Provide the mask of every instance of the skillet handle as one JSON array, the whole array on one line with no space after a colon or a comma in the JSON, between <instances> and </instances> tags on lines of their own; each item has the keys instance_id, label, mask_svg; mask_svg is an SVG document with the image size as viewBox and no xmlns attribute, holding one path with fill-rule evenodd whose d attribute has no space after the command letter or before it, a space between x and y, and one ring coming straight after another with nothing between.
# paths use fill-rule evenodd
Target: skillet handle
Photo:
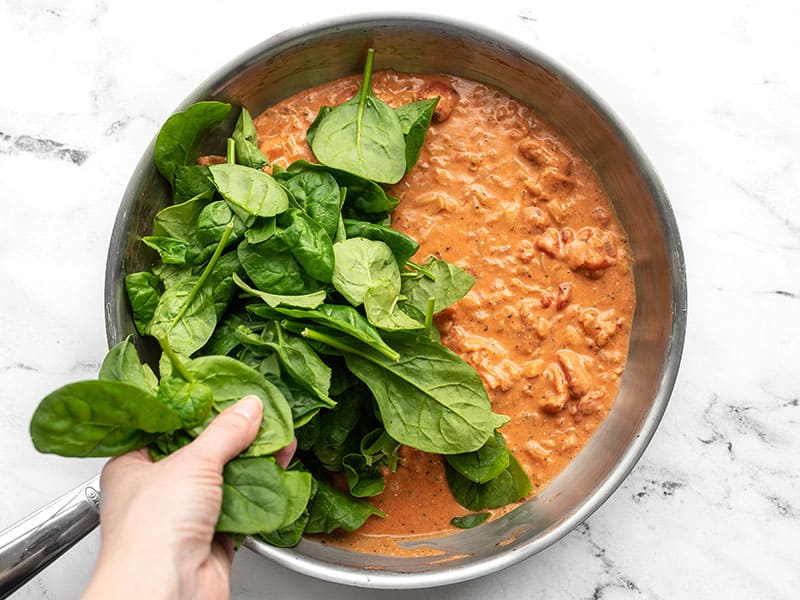
<instances>
[{"instance_id":1,"label":"skillet handle","mask_svg":"<svg viewBox=\"0 0 800 600\"><path fill-rule=\"evenodd\" d=\"M90 532L99 524L99 510L100 490L99 475L0 532L0 598L6 598Z\"/></svg>"}]
</instances>

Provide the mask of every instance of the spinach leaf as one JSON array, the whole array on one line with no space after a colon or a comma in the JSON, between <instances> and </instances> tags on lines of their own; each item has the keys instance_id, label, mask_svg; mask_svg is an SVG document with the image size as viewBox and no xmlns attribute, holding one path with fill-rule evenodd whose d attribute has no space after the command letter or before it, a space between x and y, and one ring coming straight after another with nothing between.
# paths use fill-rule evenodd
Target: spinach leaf
<instances>
[{"instance_id":1,"label":"spinach leaf","mask_svg":"<svg viewBox=\"0 0 800 600\"><path fill-rule=\"evenodd\" d=\"M167 236L186 241L190 241L195 231L197 219L201 211L209 200L201 197L195 197L182 203L169 206L158 212L154 217L153 234L157 236Z\"/></svg>"},{"instance_id":2,"label":"spinach leaf","mask_svg":"<svg viewBox=\"0 0 800 600\"><path fill-rule=\"evenodd\" d=\"M374 95L371 84L374 51L369 49L367 56L362 83L356 95L344 103L332 109L316 126L310 143L313 152L321 163L379 182L392 184L400 180L405 172L405 142L400 121L393 109Z\"/></svg>"},{"instance_id":3,"label":"spinach leaf","mask_svg":"<svg viewBox=\"0 0 800 600\"><path fill-rule=\"evenodd\" d=\"M173 203L177 204L185 202L191 199L206 201L211 200L217 191L211 179L211 174L207 166L203 165L184 165L178 166L175 172L173 186Z\"/></svg>"},{"instance_id":4,"label":"spinach leaf","mask_svg":"<svg viewBox=\"0 0 800 600\"><path fill-rule=\"evenodd\" d=\"M199 284L200 278L191 277L168 289L161 296L155 310L148 332L155 337L166 340L176 352L188 356L205 345L211 336L216 325L216 316L213 298L210 288Z\"/></svg>"},{"instance_id":5,"label":"spinach leaf","mask_svg":"<svg viewBox=\"0 0 800 600\"><path fill-rule=\"evenodd\" d=\"M398 267L391 249L383 242L359 238L351 238L333 245L335 260L332 282L337 291L349 302L355 306L362 304L369 288L377 284L391 286L397 296L400 290L400 275Z\"/></svg>"},{"instance_id":6,"label":"spinach leaf","mask_svg":"<svg viewBox=\"0 0 800 600\"><path fill-rule=\"evenodd\" d=\"M366 434L362 439L360 445L360 452L363 455L368 466L383 464L387 465L392 472L396 471L399 460L399 453L401 446L397 441L391 438L382 426Z\"/></svg>"},{"instance_id":7,"label":"spinach leaf","mask_svg":"<svg viewBox=\"0 0 800 600\"><path fill-rule=\"evenodd\" d=\"M312 309L318 307L325 299L327 293L323 290L306 294L297 295L275 294L261 291L253 288L248 285L235 273L233 273L232 279L238 287L247 293L261 299L268 305L273 308L280 306L289 306Z\"/></svg>"},{"instance_id":8,"label":"spinach leaf","mask_svg":"<svg viewBox=\"0 0 800 600\"><path fill-rule=\"evenodd\" d=\"M337 231L341 206L341 192L339 186L334 178L330 173L323 171L303 171L294 175L283 183L284 188L289 192L300 208L322 227L330 239L334 239Z\"/></svg>"},{"instance_id":9,"label":"spinach leaf","mask_svg":"<svg viewBox=\"0 0 800 600\"><path fill-rule=\"evenodd\" d=\"M369 322L381 329L388 331L415 330L424 328L424 323L405 313L398 304L400 287L399 282L378 278L373 283L367 290L364 299L364 307Z\"/></svg>"},{"instance_id":10,"label":"spinach leaf","mask_svg":"<svg viewBox=\"0 0 800 600\"><path fill-rule=\"evenodd\" d=\"M231 110L231 106L225 103L209 101L194 103L184 110L169 117L160 130L157 136L154 149L154 158L156 167L172 186L178 166L191 164L196 158L203 140L213 127L225 120Z\"/></svg>"},{"instance_id":11,"label":"spinach leaf","mask_svg":"<svg viewBox=\"0 0 800 600\"><path fill-rule=\"evenodd\" d=\"M530 480L513 455L509 455L510 461L508 467L497 476L485 483L476 483L463 476L447 463L445 464L447 481L453 496L459 504L472 511L480 511L485 509L498 508L520 500L532 492L532 486Z\"/></svg>"},{"instance_id":12,"label":"spinach leaf","mask_svg":"<svg viewBox=\"0 0 800 600\"><path fill-rule=\"evenodd\" d=\"M359 237L386 243L391 248L399 267L404 266L409 259L416 253L419 248L419 244L414 240L408 236L392 228L364 221L349 219L345 219L344 224L347 238L354 238Z\"/></svg>"},{"instance_id":13,"label":"spinach leaf","mask_svg":"<svg viewBox=\"0 0 800 600\"><path fill-rule=\"evenodd\" d=\"M322 304L311 310L296 309L281 307L271 308L260 305L251 305L246 309L254 314L269 319L279 319L285 317L317 323L346 334L368 345L393 360L399 357L398 353L391 348L381 337L378 331L356 310L352 306L335 304Z\"/></svg>"},{"instance_id":14,"label":"spinach leaf","mask_svg":"<svg viewBox=\"0 0 800 600\"><path fill-rule=\"evenodd\" d=\"M277 232L276 221L275 217L269 217L265 218L261 217L256 219L254 223L250 227L245 230L244 236L248 244L255 245L268 240L274 236Z\"/></svg>"},{"instance_id":15,"label":"spinach leaf","mask_svg":"<svg viewBox=\"0 0 800 600\"><path fill-rule=\"evenodd\" d=\"M291 164L286 171L286 176L291 176L295 173L309 171L317 171L326 172L333 176L339 186L347 190L345 201L347 206L357 214L383 215L395 208L400 201L396 198L389 196L379 184L369 179L331 167L313 163L303 160L298 160Z\"/></svg>"},{"instance_id":16,"label":"spinach leaf","mask_svg":"<svg viewBox=\"0 0 800 600\"><path fill-rule=\"evenodd\" d=\"M115 456L147 445L153 436L149 434L173 431L181 428L181 421L177 414L158 400L156 396L144 388L126 382L110 380L90 380L68 384L47 395L40 403L33 415L30 427L31 438L38 451L74 457L86 457Z\"/></svg>"},{"instance_id":17,"label":"spinach leaf","mask_svg":"<svg viewBox=\"0 0 800 600\"><path fill-rule=\"evenodd\" d=\"M192 381L186 381L178 377L162 377L158 390L157 398L165 405L172 409L180 417L183 428L190 428L204 423L210 417L213 403L213 397L211 388L203 383Z\"/></svg>"},{"instance_id":18,"label":"spinach leaf","mask_svg":"<svg viewBox=\"0 0 800 600\"><path fill-rule=\"evenodd\" d=\"M234 140L236 161L240 164L255 169L261 169L269 162L266 157L260 150L257 144L257 131L255 127L251 116L248 110L243 107L241 111L231 137Z\"/></svg>"},{"instance_id":19,"label":"spinach leaf","mask_svg":"<svg viewBox=\"0 0 800 600\"><path fill-rule=\"evenodd\" d=\"M508 468L511 456L506 446L505 441L501 433L495 432L479 450L472 452L445 456L448 464L464 477L476 483L485 483L499 475Z\"/></svg>"},{"instance_id":20,"label":"spinach leaf","mask_svg":"<svg viewBox=\"0 0 800 600\"><path fill-rule=\"evenodd\" d=\"M304 529L307 525L309 518L309 514L306 509L297 520L288 525L269 533L261 534L263 540L275 547L288 548L296 546L302 537Z\"/></svg>"},{"instance_id":21,"label":"spinach leaf","mask_svg":"<svg viewBox=\"0 0 800 600\"><path fill-rule=\"evenodd\" d=\"M384 476L379 466L375 465L369 465L366 458L361 454L354 453L346 455L342 458L341 462L350 493L355 497L370 497L383 493L385 485Z\"/></svg>"},{"instance_id":22,"label":"spinach leaf","mask_svg":"<svg viewBox=\"0 0 800 600\"><path fill-rule=\"evenodd\" d=\"M319 281L330 283L334 268L334 253L331 239L323 227L301 210L297 209L290 209L278 217L278 224L281 228L280 235L286 245L296 260L309 275Z\"/></svg>"},{"instance_id":23,"label":"spinach leaf","mask_svg":"<svg viewBox=\"0 0 800 600\"><path fill-rule=\"evenodd\" d=\"M246 345L273 351L277 354L281 365L297 384L313 393L329 407L337 405L328 395L330 384L331 370L319 357L309 344L299 337L285 334L280 327L276 327L275 341L254 335L247 330L239 330L239 340Z\"/></svg>"},{"instance_id":24,"label":"spinach leaf","mask_svg":"<svg viewBox=\"0 0 800 600\"><path fill-rule=\"evenodd\" d=\"M329 533L335 529L340 528L346 531L354 531L362 526L370 516L386 517L384 513L365 501L356 499L334 488L327 483L317 480L318 490L309 504L309 519L306 525L305 533Z\"/></svg>"},{"instance_id":25,"label":"spinach leaf","mask_svg":"<svg viewBox=\"0 0 800 600\"><path fill-rule=\"evenodd\" d=\"M471 274L448 262L434 257L429 257L422 265L425 270L433 274L434 280L421 273L403 279L401 292L406 298L406 302L422 312L426 313L428 298L434 298L434 313L440 312L466 295L474 284L475 280Z\"/></svg>"},{"instance_id":26,"label":"spinach leaf","mask_svg":"<svg viewBox=\"0 0 800 600\"><path fill-rule=\"evenodd\" d=\"M228 244L234 243L244 235L245 229L244 223L235 215L226 202L222 201L215 201L204 206L197 216L196 226L194 235L201 246L216 245L222 237L229 223L233 222L233 231L229 239Z\"/></svg>"},{"instance_id":27,"label":"spinach leaf","mask_svg":"<svg viewBox=\"0 0 800 600\"><path fill-rule=\"evenodd\" d=\"M425 140L426 133L429 128L434 111L440 98L436 97L415 102L398 107L395 111L401 123L406 145L406 172L410 171L416 163Z\"/></svg>"},{"instance_id":28,"label":"spinach leaf","mask_svg":"<svg viewBox=\"0 0 800 600\"><path fill-rule=\"evenodd\" d=\"M345 358L349 369L371 389L377 402L385 429L391 437L402 443L427 452L446 454L469 452L480 448L492 434L499 419L492 412L488 396L479 375L457 355L445 347L424 337L393 335L387 341L402 355L398 362L392 361L365 348L356 353L346 353Z\"/></svg>"},{"instance_id":29,"label":"spinach leaf","mask_svg":"<svg viewBox=\"0 0 800 600\"><path fill-rule=\"evenodd\" d=\"M337 405L331 410L322 411L317 418L317 435L316 442L312 449L315 456L328 471L342 471L342 458L347 454L358 450L358 441L351 438L351 433L357 428L362 417L362 402L358 394L348 394L341 397Z\"/></svg>"},{"instance_id":30,"label":"spinach leaf","mask_svg":"<svg viewBox=\"0 0 800 600\"><path fill-rule=\"evenodd\" d=\"M450 522L454 526L461 529L468 529L476 527L486 521L489 517L491 513L485 512L475 513L459 517L453 517Z\"/></svg>"},{"instance_id":31,"label":"spinach leaf","mask_svg":"<svg viewBox=\"0 0 800 600\"><path fill-rule=\"evenodd\" d=\"M203 356L187 362L186 368L195 382L205 384L210 388L217 408L222 410L244 396L252 394L261 398L264 408L261 426L255 440L244 455L265 455L272 454L290 443L293 435L293 427L291 411L286 400L278 389L254 369L233 358L225 356Z\"/></svg>"},{"instance_id":32,"label":"spinach leaf","mask_svg":"<svg viewBox=\"0 0 800 600\"><path fill-rule=\"evenodd\" d=\"M301 428L314 418L319 412L320 408L329 408L330 404L319 399L316 394L313 394L297 385L292 381L287 383L277 375L272 374L265 372L262 360L262 367L260 371L265 377L269 381L275 385L282 393L290 406L295 430Z\"/></svg>"},{"instance_id":33,"label":"spinach leaf","mask_svg":"<svg viewBox=\"0 0 800 600\"><path fill-rule=\"evenodd\" d=\"M134 323L138 332L142 335L146 335L164 287L157 276L149 272L135 272L125 276L125 287L131 308Z\"/></svg>"},{"instance_id":34,"label":"spinach leaf","mask_svg":"<svg viewBox=\"0 0 800 600\"><path fill-rule=\"evenodd\" d=\"M209 274L206 284L211 290L217 322L223 314L238 288L233 280L233 273L242 274L243 270L236 252L229 252L219 257L219 258Z\"/></svg>"},{"instance_id":35,"label":"spinach leaf","mask_svg":"<svg viewBox=\"0 0 800 600\"><path fill-rule=\"evenodd\" d=\"M131 335L110 349L103 361L98 374L98 379L125 382L139 387L153 394L157 394L158 386L158 380L148 365L140 363L138 353L135 346L131 341Z\"/></svg>"},{"instance_id":36,"label":"spinach leaf","mask_svg":"<svg viewBox=\"0 0 800 600\"><path fill-rule=\"evenodd\" d=\"M319 110L317 115L314 120L309 127L307 131L306 136L307 143L308 143L310 147L316 134L316 131L322 121L333 109L331 106L322 106Z\"/></svg>"},{"instance_id":37,"label":"spinach leaf","mask_svg":"<svg viewBox=\"0 0 800 600\"><path fill-rule=\"evenodd\" d=\"M223 495L221 511L216 527L217 531L246 534L264 533L276 530L284 525L284 517L289 507L288 491L284 482L284 472L272 458L258 457L254 458L236 458L227 464L223 472Z\"/></svg>"},{"instance_id":38,"label":"spinach leaf","mask_svg":"<svg viewBox=\"0 0 800 600\"><path fill-rule=\"evenodd\" d=\"M218 164L209 167L213 181L221 195L230 203L248 215L270 217L285 211L288 207L288 198L286 193L277 181L269 175L261 171L240 165L232 164Z\"/></svg>"},{"instance_id":39,"label":"spinach leaf","mask_svg":"<svg viewBox=\"0 0 800 600\"><path fill-rule=\"evenodd\" d=\"M145 236L141 239L147 246L155 250L165 264L173 264L180 265L185 264L188 245L186 241L164 236Z\"/></svg>"},{"instance_id":40,"label":"spinach leaf","mask_svg":"<svg viewBox=\"0 0 800 600\"><path fill-rule=\"evenodd\" d=\"M239 259L244 270L259 290L273 294L281 294L288 295L301 294L319 289L320 284L307 275L300 263L293 256L284 240L280 236L275 236L257 244L249 244L246 240L239 244L237 251Z\"/></svg>"}]
</instances>

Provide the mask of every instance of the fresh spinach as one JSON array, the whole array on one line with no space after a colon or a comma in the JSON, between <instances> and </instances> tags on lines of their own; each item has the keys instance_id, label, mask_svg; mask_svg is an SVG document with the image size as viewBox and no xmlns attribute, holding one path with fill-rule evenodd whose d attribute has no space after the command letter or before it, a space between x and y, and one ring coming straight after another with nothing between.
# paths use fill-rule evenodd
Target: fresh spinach
<instances>
[{"instance_id":1,"label":"fresh spinach","mask_svg":"<svg viewBox=\"0 0 800 600\"><path fill-rule=\"evenodd\" d=\"M269 306L273 308L280 306L284 306L313 309L320 305L325 300L326 294L325 290L320 291L294 295L288 294L276 294L265 292L255 289L248 285L234 272L232 278L236 285L245 292L261 299Z\"/></svg>"},{"instance_id":2,"label":"fresh spinach","mask_svg":"<svg viewBox=\"0 0 800 600\"><path fill-rule=\"evenodd\" d=\"M149 391L137 385L120 381L97 379L68 384L51 393L42 400L34 413L30 427L31 436L37 451L75 457L88 457L115 456L147 445L154 438L152 434L176 430L182 426L178 415Z\"/></svg>"},{"instance_id":3,"label":"fresh spinach","mask_svg":"<svg viewBox=\"0 0 800 600\"><path fill-rule=\"evenodd\" d=\"M177 168L182 165L190 165L196 158L203 141L212 128L224 121L230 113L231 105L225 103L210 101L206 101L193 104L184 110L169 117L162 127L157 136L154 148L154 159L156 167L172 186Z\"/></svg>"},{"instance_id":4,"label":"fresh spinach","mask_svg":"<svg viewBox=\"0 0 800 600\"><path fill-rule=\"evenodd\" d=\"M323 117L315 127L310 144L313 152L321 163L377 182L393 184L399 181L406 172L405 141L400 120L393 109L374 95L371 85L374 52L371 48L367 54L362 82L356 95L341 105L334 108Z\"/></svg>"},{"instance_id":5,"label":"fresh spinach","mask_svg":"<svg viewBox=\"0 0 800 600\"><path fill-rule=\"evenodd\" d=\"M126 292L131 308L134 323L138 332L143 335L147 333L164 287L159 277L149 272L137 272L126 275L124 280Z\"/></svg>"},{"instance_id":6,"label":"fresh spinach","mask_svg":"<svg viewBox=\"0 0 800 600\"><path fill-rule=\"evenodd\" d=\"M366 221L362 221L350 219L343 220L347 238L355 238L359 237L386 243L391 248L399 267L403 267L410 258L416 253L419 248L419 244L414 240L408 236L394 229Z\"/></svg>"},{"instance_id":7,"label":"fresh spinach","mask_svg":"<svg viewBox=\"0 0 800 600\"><path fill-rule=\"evenodd\" d=\"M276 180L264 172L241 165L231 164L218 164L209 167L213 181L219 192L231 205L233 209L247 216L271 217L285 211L288 207L288 198L285 191Z\"/></svg>"},{"instance_id":8,"label":"fresh spinach","mask_svg":"<svg viewBox=\"0 0 800 600\"><path fill-rule=\"evenodd\" d=\"M297 262L308 275L321 282L330 282L334 269L334 251L331 239L323 227L303 211L298 209L289 209L278 218L278 224L281 228L280 236Z\"/></svg>"},{"instance_id":9,"label":"fresh spinach","mask_svg":"<svg viewBox=\"0 0 800 600\"><path fill-rule=\"evenodd\" d=\"M396 296L400 290L400 272L391 249L384 242L371 240L363 238L350 238L334 245L335 263L332 278L332 282L337 291L349 302L354 306L362 305L368 289L374 286L383 285L390 286Z\"/></svg>"},{"instance_id":10,"label":"fresh spinach","mask_svg":"<svg viewBox=\"0 0 800 600\"><path fill-rule=\"evenodd\" d=\"M474 277L466 271L454 265L436 257L430 257L422 265L425 272L418 272L412 277L403 277L401 293L406 297L406 302L422 312L426 312L429 298L434 298L434 313L440 312L466 295L475 283ZM424 273L428 272L434 275L432 279Z\"/></svg>"},{"instance_id":11,"label":"fresh spinach","mask_svg":"<svg viewBox=\"0 0 800 600\"><path fill-rule=\"evenodd\" d=\"M139 387L153 394L157 393L159 384L158 380L149 365L140 363L138 353L129 336L111 348L102 362L97 379L126 382Z\"/></svg>"},{"instance_id":12,"label":"fresh spinach","mask_svg":"<svg viewBox=\"0 0 800 600\"><path fill-rule=\"evenodd\" d=\"M462 476L476 483L485 483L499 475L508 468L510 461L510 453L507 448L502 434L495 432L480 449L469 453L446 455L446 459L448 464Z\"/></svg>"},{"instance_id":13,"label":"fresh spinach","mask_svg":"<svg viewBox=\"0 0 800 600\"><path fill-rule=\"evenodd\" d=\"M308 170L300 172L285 180L282 184L298 206L323 228L331 240L335 238L339 221L341 208L341 190L333 176L325 171Z\"/></svg>"},{"instance_id":14,"label":"fresh spinach","mask_svg":"<svg viewBox=\"0 0 800 600\"><path fill-rule=\"evenodd\" d=\"M260 150L257 144L257 131L250 114L246 108L242 108L231 137L234 140L236 161L240 164L255 169L261 169L269 162L266 157Z\"/></svg>"},{"instance_id":15,"label":"fresh spinach","mask_svg":"<svg viewBox=\"0 0 800 600\"><path fill-rule=\"evenodd\" d=\"M513 455L509 455L509 466L498 475L485 483L476 483L458 473L449 463L445 464L447 481L451 491L457 502L469 510L476 511L501 507L520 500L532 492L532 486L529 478Z\"/></svg>"},{"instance_id":16,"label":"fresh spinach","mask_svg":"<svg viewBox=\"0 0 800 600\"><path fill-rule=\"evenodd\" d=\"M462 529L468 529L473 528L483 523L490 517L490 513L486 512L480 512L458 517L453 517L450 522L455 527Z\"/></svg>"},{"instance_id":17,"label":"fresh spinach","mask_svg":"<svg viewBox=\"0 0 800 600\"><path fill-rule=\"evenodd\" d=\"M370 516L386 517L384 513L365 501L357 499L336 489L326 482L317 480L318 490L309 504L309 519L305 528L305 533L329 533L339 528L345 531L354 531L362 526Z\"/></svg>"},{"instance_id":18,"label":"fresh spinach","mask_svg":"<svg viewBox=\"0 0 800 600\"><path fill-rule=\"evenodd\" d=\"M400 121L406 144L406 172L410 171L416 163L425 140L426 134L430 126L432 117L439 99L439 98L426 99L400 106L395 111Z\"/></svg>"}]
</instances>

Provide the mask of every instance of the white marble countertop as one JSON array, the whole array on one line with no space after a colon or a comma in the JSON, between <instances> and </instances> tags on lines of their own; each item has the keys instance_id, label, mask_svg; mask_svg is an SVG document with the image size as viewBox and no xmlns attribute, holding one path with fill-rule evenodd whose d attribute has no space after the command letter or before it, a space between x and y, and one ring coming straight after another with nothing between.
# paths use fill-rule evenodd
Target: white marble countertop
<instances>
[{"instance_id":1,"label":"white marble countertop","mask_svg":"<svg viewBox=\"0 0 800 600\"><path fill-rule=\"evenodd\" d=\"M522 598L796 598L800 582L800 162L799 7L792 2L592 3L533 3L517 0L492 2L490 11L460 3L456 16L498 29L532 44L574 72L611 105L650 157L670 194L685 248L689 289L688 331L681 370L666 416L641 461L621 487L587 522L551 548L498 574L445 588L407 592L378 592L327 584L296 574L244 550L235 561L232 583L233 598ZM232 57L277 32L318 19L374 9L372 3L340 1L311 9L256 1L128 2L121 0L5 0L0 3L0 419L0 529L95 474L103 461L67 459L36 453L28 437L28 421L41 396L67 382L95 376L106 347L103 313L103 282L107 246L120 197L138 159L164 119L195 86ZM99 544L96 531L15 594L15 598L76 598L88 580ZM432 2L405 1L402 9L437 14Z\"/></svg>"}]
</instances>

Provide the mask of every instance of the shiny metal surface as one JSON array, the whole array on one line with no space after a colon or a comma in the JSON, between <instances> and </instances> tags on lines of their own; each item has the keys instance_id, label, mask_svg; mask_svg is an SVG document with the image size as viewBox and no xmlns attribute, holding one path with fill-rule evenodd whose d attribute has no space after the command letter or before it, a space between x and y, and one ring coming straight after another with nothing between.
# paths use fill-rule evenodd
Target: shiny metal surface
<instances>
[{"instance_id":1,"label":"shiny metal surface","mask_svg":"<svg viewBox=\"0 0 800 600\"><path fill-rule=\"evenodd\" d=\"M15 524L0 532L0 598L6 598L95 528L99 522L99 475L67 493Z\"/></svg>"},{"instance_id":2,"label":"shiny metal surface","mask_svg":"<svg viewBox=\"0 0 800 600\"><path fill-rule=\"evenodd\" d=\"M414 542L440 551L434 559L368 556L304 540L294 549L279 549L249 538L246 547L297 571L335 582L374 588L416 588L449 584L494 572L541 551L576 527L605 501L635 465L652 436L666 408L678 370L686 324L686 284L682 249L675 220L665 191L643 153L611 111L575 77L532 48L497 33L454 21L396 16L378 16L341 20L287 32L267 40L227 65L191 94L180 108L200 99L218 99L246 105L252 114L307 87L361 70L365 48L376 47L376 69L391 68L399 71L451 73L497 86L537 111L561 131L584 154L600 176L628 234L633 255L637 302L628 361L616 403L603 426L566 470L544 490L502 519L446 537ZM135 332L123 291L123 274L147 268L153 257L137 240L148 233L153 215L168 202L168 191L153 167L151 145L135 171L121 204L109 249L106 284L106 321L109 344ZM146 341L136 340L145 357L150 351Z\"/></svg>"}]
</instances>

